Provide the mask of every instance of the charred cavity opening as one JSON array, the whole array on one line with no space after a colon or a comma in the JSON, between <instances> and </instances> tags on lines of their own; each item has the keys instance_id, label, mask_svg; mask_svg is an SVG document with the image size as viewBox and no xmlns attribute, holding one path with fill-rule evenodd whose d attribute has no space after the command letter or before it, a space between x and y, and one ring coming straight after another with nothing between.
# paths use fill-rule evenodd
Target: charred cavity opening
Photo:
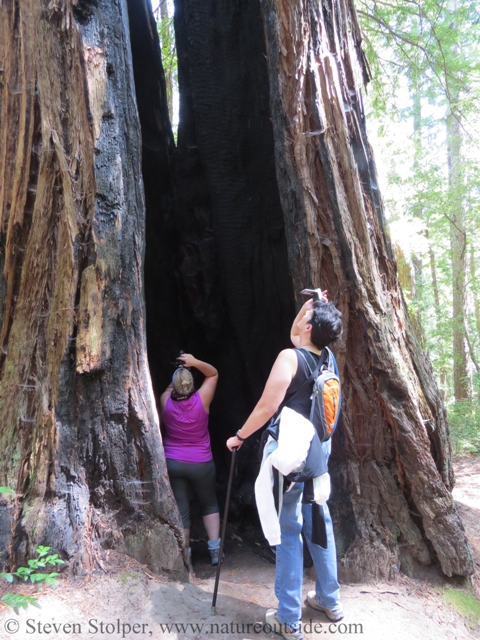
<instances>
[{"instance_id":1,"label":"charred cavity opening","mask_svg":"<svg viewBox=\"0 0 480 640\"><path fill-rule=\"evenodd\" d=\"M222 486L226 485L230 458L224 443L243 423L259 397L275 357L289 342L289 331L294 312L293 294L288 269L284 222L276 181L273 134L269 108L268 76L262 20L258 0L219 7L216 1L178 0L175 4L175 25L180 95L180 116L177 147L173 141L155 23L148 9L139 10L137 1L128 0L136 94L142 129L143 151L143 173L146 201L146 233L145 286L149 361L157 403L174 370L173 362L180 348L215 365L219 371L219 386L211 408L210 429L218 479ZM258 438L251 437L238 457L237 492L248 504L258 466L256 453Z\"/></svg>"}]
</instances>

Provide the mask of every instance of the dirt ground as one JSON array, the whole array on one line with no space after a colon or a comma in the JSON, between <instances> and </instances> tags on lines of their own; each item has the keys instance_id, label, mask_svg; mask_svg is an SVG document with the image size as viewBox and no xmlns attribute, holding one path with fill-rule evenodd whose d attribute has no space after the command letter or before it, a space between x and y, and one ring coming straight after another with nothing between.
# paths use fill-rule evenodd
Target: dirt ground
<instances>
[{"instance_id":1,"label":"dirt ground","mask_svg":"<svg viewBox=\"0 0 480 640\"><path fill-rule=\"evenodd\" d=\"M260 640L278 637L262 628L265 609L277 606L273 588L274 566L262 553L256 553L255 543L247 544L237 535L230 533L227 557L222 569L215 615L210 611L216 571L208 565L205 541L193 542L195 574L188 583L178 583L152 575L136 562L114 553L110 553L107 572L99 571L83 580L62 579L57 589L31 586L28 592L38 594L41 610L31 607L18 615L2 604L0 611L0 638L16 640L38 639L64 640L72 638L83 640L153 639L200 640L211 638L238 640ZM480 570L480 457L469 457L455 461L457 484L454 492L476 560L476 573L472 582L443 579L433 574L427 581L402 577L394 583L354 584L342 585L342 599L346 614L342 622L332 626L322 613L305 608L303 614L305 640L317 640L333 633L365 640L469 640L480 638L480 622L464 616L447 604L442 595L446 589L455 588L471 593L475 591L479 601ZM304 593L313 588L313 579L306 569Z\"/></svg>"}]
</instances>

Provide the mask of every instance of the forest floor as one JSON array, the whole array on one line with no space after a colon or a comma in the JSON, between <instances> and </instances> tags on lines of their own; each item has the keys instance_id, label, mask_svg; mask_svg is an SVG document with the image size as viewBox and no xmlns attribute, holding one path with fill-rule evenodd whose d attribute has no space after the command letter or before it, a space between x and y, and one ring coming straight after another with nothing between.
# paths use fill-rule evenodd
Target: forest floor
<instances>
[{"instance_id":1,"label":"forest floor","mask_svg":"<svg viewBox=\"0 0 480 640\"><path fill-rule=\"evenodd\" d=\"M274 591L274 565L258 552L254 542L246 542L231 530L228 536L227 555L221 574L216 612L212 615L211 606L216 571L209 566L205 541L192 542L195 572L188 583L173 582L164 577L154 576L136 562L113 552L109 554L107 570L95 572L86 579L60 579L58 588L31 586L28 593L38 595L41 609L30 607L17 614L2 604L0 610L0 638L7 640L47 639L56 640L108 640L131 639L202 640L209 638L227 640L272 640L279 637L262 629L265 609L277 606ZM402 577L391 583L342 584L342 599L345 611L344 621L332 626L325 616L306 607L303 614L305 640L317 640L330 633L366 640L471 640L480 636L480 457L463 457L455 461L456 483L454 494L475 556L476 572L473 581L443 578L433 571L421 579ZM305 577L305 593L314 587L308 568Z\"/></svg>"}]
</instances>

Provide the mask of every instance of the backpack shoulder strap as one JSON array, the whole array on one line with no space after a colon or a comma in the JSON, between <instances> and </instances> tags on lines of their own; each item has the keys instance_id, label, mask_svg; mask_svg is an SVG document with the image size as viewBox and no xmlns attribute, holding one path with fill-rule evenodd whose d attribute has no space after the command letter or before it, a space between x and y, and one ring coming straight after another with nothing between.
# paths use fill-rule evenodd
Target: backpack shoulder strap
<instances>
[{"instance_id":1,"label":"backpack shoulder strap","mask_svg":"<svg viewBox=\"0 0 480 640\"><path fill-rule=\"evenodd\" d=\"M335 357L332 352L328 347L325 347L324 349L327 355L324 361L324 363L327 367L330 372L333 373L338 376L339 375L338 368Z\"/></svg>"},{"instance_id":2,"label":"backpack shoulder strap","mask_svg":"<svg viewBox=\"0 0 480 640\"><path fill-rule=\"evenodd\" d=\"M310 376L316 375L314 377L318 374L317 370L319 370L322 363L323 357L323 351L318 362L314 357L307 349L300 348L293 349L300 354L303 358L307 366Z\"/></svg>"}]
</instances>

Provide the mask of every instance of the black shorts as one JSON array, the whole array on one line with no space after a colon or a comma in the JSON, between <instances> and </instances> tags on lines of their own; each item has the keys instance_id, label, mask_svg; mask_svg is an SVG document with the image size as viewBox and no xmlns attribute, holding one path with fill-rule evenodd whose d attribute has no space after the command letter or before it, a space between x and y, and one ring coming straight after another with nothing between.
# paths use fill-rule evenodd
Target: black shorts
<instances>
[{"instance_id":1,"label":"black shorts","mask_svg":"<svg viewBox=\"0 0 480 640\"><path fill-rule=\"evenodd\" d=\"M166 459L170 482L181 516L184 528L190 528L190 510L189 506L192 493L198 502L200 507L202 516L218 513L219 509L216 494L216 475L215 466L213 460L208 462L198 463L187 463L168 458Z\"/></svg>"}]
</instances>

